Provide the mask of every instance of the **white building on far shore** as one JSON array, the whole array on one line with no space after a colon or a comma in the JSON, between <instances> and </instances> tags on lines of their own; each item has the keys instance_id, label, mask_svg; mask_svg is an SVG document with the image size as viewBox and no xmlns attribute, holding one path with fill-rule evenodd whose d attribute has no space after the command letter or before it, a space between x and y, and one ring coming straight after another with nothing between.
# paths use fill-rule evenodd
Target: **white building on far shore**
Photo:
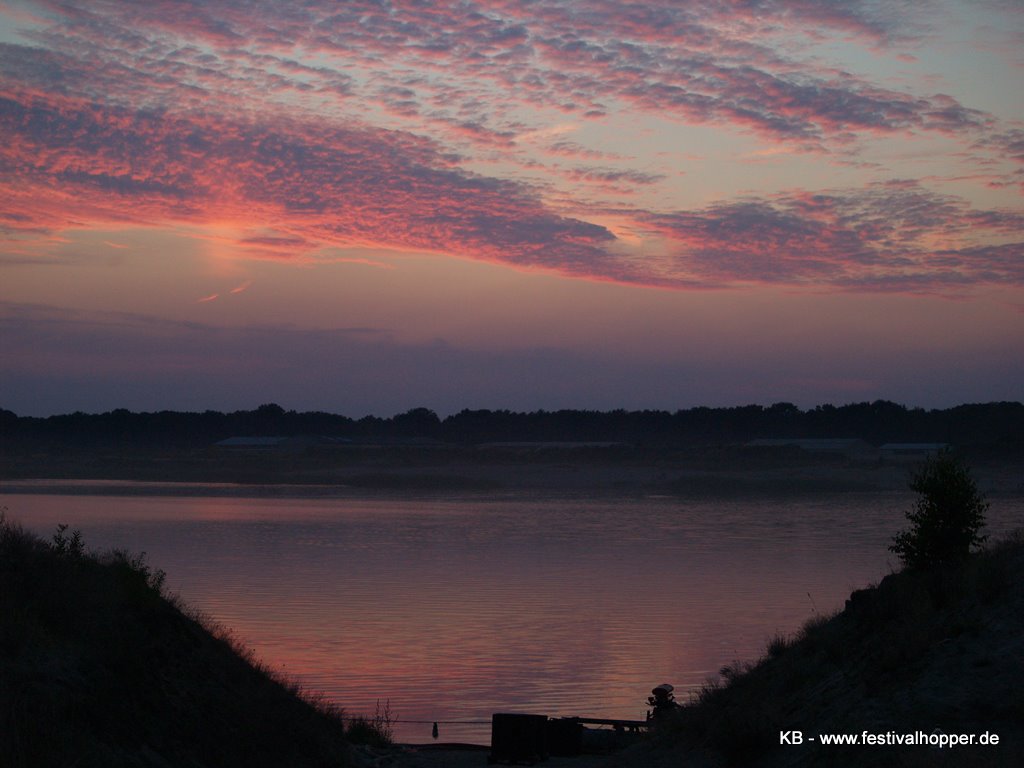
<instances>
[{"instance_id":1,"label":"white building on far shore","mask_svg":"<svg viewBox=\"0 0 1024 768\"><path fill-rule=\"evenodd\" d=\"M883 459L899 461L919 461L944 450L950 447L948 443L886 443L879 447L880 454Z\"/></svg>"}]
</instances>

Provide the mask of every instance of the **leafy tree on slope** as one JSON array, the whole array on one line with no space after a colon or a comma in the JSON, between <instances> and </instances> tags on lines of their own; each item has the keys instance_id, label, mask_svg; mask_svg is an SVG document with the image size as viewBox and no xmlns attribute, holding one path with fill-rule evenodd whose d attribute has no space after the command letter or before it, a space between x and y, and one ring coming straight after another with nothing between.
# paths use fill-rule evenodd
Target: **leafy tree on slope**
<instances>
[{"instance_id":1,"label":"leafy tree on slope","mask_svg":"<svg viewBox=\"0 0 1024 768\"><path fill-rule=\"evenodd\" d=\"M948 564L965 559L973 546L981 544L987 537L978 534L985 524L985 513L990 506L978 489L969 469L964 462L947 450L929 458L911 479L910 488L919 494L913 509L905 513L912 526L896 535L889 549L898 555L907 568L922 569Z\"/></svg>"}]
</instances>

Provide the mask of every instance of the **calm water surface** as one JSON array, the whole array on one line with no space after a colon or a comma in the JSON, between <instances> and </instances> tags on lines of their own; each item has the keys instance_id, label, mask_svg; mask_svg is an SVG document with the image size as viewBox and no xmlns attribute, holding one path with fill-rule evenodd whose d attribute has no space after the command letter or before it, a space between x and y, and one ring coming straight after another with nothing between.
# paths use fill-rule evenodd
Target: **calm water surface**
<instances>
[{"instance_id":1,"label":"calm water surface","mask_svg":"<svg viewBox=\"0 0 1024 768\"><path fill-rule=\"evenodd\" d=\"M794 633L809 618L838 609L851 591L881 579L897 564L886 548L893 533L906 526L903 513L912 499L904 494L856 494L801 500L756 501L455 499L449 500L381 500L7 494L0 498L12 519L48 537L59 521L81 529L89 548L123 547L147 553L150 564L166 571L168 588L228 628L270 664L355 713L373 713L377 701L390 703L399 741L430 742L430 722L440 721L441 740L489 742L489 715L502 711L642 719L650 687L667 680L683 697L731 661L756 659L772 635ZM1024 503L994 499L988 518L995 532L1020 524Z\"/></svg>"}]
</instances>

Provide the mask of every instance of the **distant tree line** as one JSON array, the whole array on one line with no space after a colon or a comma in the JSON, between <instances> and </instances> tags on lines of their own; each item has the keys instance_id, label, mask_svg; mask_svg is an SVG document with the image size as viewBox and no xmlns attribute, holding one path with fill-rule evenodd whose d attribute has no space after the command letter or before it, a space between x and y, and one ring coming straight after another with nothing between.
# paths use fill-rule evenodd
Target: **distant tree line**
<instances>
[{"instance_id":1,"label":"distant tree line","mask_svg":"<svg viewBox=\"0 0 1024 768\"><path fill-rule=\"evenodd\" d=\"M612 441L653 448L747 441L758 438L859 438L876 445L888 442L944 442L963 447L982 446L1015 451L1024 451L1024 404L1015 401L962 405L946 409L926 410L880 400L839 406L822 405L805 411L790 403L719 408L700 407L677 411L571 410L516 412L505 410L465 410L442 419L431 409L417 408L387 418L368 416L359 419L323 412L299 412L268 403L250 411L220 412L133 412L121 409L99 414L74 413L47 417L24 417L0 408L0 440L8 444L29 442L92 445L111 443L187 447L207 445L232 436L285 436L314 435L364 441L422 437L463 445L510 441Z\"/></svg>"}]
</instances>

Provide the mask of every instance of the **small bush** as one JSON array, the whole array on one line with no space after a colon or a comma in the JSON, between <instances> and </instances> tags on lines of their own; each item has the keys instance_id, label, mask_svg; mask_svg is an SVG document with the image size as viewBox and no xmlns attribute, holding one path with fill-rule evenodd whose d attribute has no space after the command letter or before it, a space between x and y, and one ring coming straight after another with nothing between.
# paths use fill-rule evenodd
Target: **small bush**
<instances>
[{"instance_id":1,"label":"small bush","mask_svg":"<svg viewBox=\"0 0 1024 768\"><path fill-rule=\"evenodd\" d=\"M52 542L51 546L54 551L60 555L70 557L79 558L84 555L84 544L80 530L74 530L69 537L66 533L68 528L68 524L59 524L56 531L52 537Z\"/></svg>"},{"instance_id":2,"label":"small bush","mask_svg":"<svg viewBox=\"0 0 1024 768\"><path fill-rule=\"evenodd\" d=\"M391 712L390 699L383 704L378 699L373 717L357 716L348 718L346 733L349 740L353 743L374 746L389 746L393 741L393 725L396 719L395 715Z\"/></svg>"},{"instance_id":3,"label":"small bush","mask_svg":"<svg viewBox=\"0 0 1024 768\"><path fill-rule=\"evenodd\" d=\"M780 633L776 633L768 642L766 648L768 658L776 658L783 654L787 649L791 647L792 643L789 638Z\"/></svg>"},{"instance_id":4,"label":"small bush","mask_svg":"<svg viewBox=\"0 0 1024 768\"><path fill-rule=\"evenodd\" d=\"M913 569L924 569L951 564L965 560L973 547L980 545L987 538L978 533L985 525L985 514L989 505L979 491L968 467L952 453L945 451L928 459L911 480L909 487L919 495L914 508L905 514L912 527L896 535L889 549L898 555L906 567Z\"/></svg>"},{"instance_id":5,"label":"small bush","mask_svg":"<svg viewBox=\"0 0 1024 768\"><path fill-rule=\"evenodd\" d=\"M103 557L102 561L108 563L116 568L122 568L137 576L147 587L158 594L162 593L166 577L166 573L161 569L152 569L146 561L147 553L143 552L133 554L126 550L118 548L113 550Z\"/></svg>"}]
</instances>

